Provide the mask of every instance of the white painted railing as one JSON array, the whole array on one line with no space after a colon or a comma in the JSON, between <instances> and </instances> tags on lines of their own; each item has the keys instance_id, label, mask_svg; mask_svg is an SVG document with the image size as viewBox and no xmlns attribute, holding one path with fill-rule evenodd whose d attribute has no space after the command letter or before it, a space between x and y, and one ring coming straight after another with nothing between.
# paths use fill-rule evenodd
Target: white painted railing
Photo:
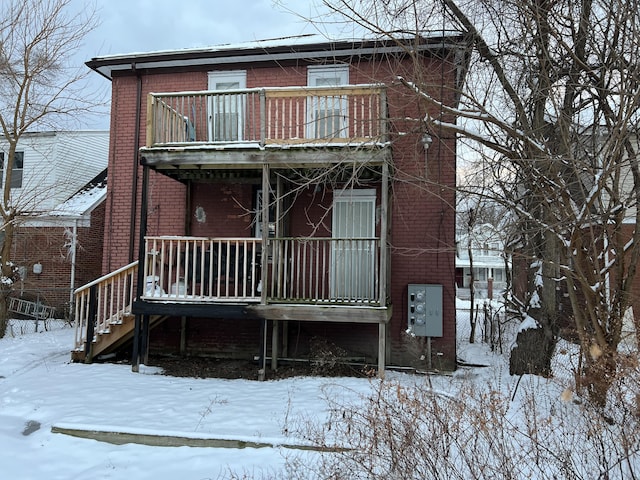
<instances>
[{"instance_id":1,"label":"white painted railing","mask_svg":"<svg viewBox=\"0 0 640 480\"><path fill-rule=\"evenodd\" d=\"M136 261L75 290L75 350L84 350L88 338L92 339L95 334L108 332L110 325L120 322L123 316L131 313L131 308L134 297L134 288L137 272L138 262Z\"/></svg>"},{"instance_id":2,"label":"white painted railing","mask_svg":"<svg viewBox=\"0 0 640 480\"><path fill-rule=\"evenodd\" d=\"M156 301L199 302L206 301L239 302L255 302L260 300L259 286L260 278L260 252L261 240L256 238L222 238L160 236L146 238L145 253L144 276L146 282L142 299Z\"/></svg>"},{"instance_id":3,"label":"white painted railing","mask_svg":"<svg viewBox=\"0 0 640 480\"><path fill-rule=\"evenodd\" d=\"M350 239L328 238L277 238L269 240L271 263L268 275L267 297L269 302L276 303L353 304L381 305L380 290L381 280L379 238L356 238Z\"/></svg>"}]
</instances>

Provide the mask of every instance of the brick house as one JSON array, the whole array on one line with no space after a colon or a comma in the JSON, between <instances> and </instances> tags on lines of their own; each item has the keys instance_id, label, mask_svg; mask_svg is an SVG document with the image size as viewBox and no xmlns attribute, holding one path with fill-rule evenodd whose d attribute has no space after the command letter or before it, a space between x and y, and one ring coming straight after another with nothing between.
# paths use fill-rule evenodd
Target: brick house
<instances>
[{"instance_id":1,"label":"brick house","mask_svg":"<svg viewBox=\"0 0 640 480\"><path fill-rule=\"evenodd\" d=\"M455 368L455 138L425 131L422 120L429 107L396 78L401 75L424 86L431 95L454 107L466 66L468 46L454 34L418 37L407 40L358 40L330 41L309 36L218 47L99 57L86 64L112 82L111 142L103 262L104 276L79 294L75 359L88 360L133 338L133 369L149 352L216 355L237 358L260 358L264 369L268 357L275 368L279 358L310 358L316 341L323 341L345 358L378 366L381 374L386 365ZM119 299L106 305L105 297ZM410 325L416 336L405 333Z\"/></svg>"},{"instance_id":2,"label":"brick house","mask_svg":"<svg viewBox=\"0 0 640 480\"><path fill-rule=\"evenodd\" d=\"M36 305L42 305L46 313L61 317L67 316L74 289L99 275L102 268L102 238L104 227L104 201L106 197L106 171L109 136L109 131L50 131L24 134L17 147L11 190L12 200L24 212L15 231L12 258L19 268L20 280L16 285L9 304L10 312L32 316ZM5 159L7 144L0 139L0 158Z\"/></svg>"}]
</instances>

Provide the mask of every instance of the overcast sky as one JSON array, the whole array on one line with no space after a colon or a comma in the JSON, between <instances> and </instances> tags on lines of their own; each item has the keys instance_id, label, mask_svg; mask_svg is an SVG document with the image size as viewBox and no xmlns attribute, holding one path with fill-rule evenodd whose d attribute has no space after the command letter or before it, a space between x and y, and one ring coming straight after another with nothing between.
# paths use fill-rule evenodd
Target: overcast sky
<instances>
[{"instance_id":1,"label":"overcast sky","mask_svg":"<svg viewBox=\"0 0 640 480\"><path fill-rule=\"evenodd\" d=\"M273 38L317 32L325 27L311 25L302 18L317 17L320 12L317 7L319 0L101 0L74 0L76 9L95 4L100 24L86 39L84 47L78 52L78 62L83 63L95 57L115 54L200 47ZM96 122L92 120L87 122L87 128L108 128L108 120L104 116ZM109 82L95 73L92 82L107 89Z\"/></svg>"},{"instance_id":2,"label":"overcast sky","mask_svg":"<svg viewBox=\"0 0 640 480\"><path fill-rule=\"evenodd\" d=\"M313 0L286 0L275 2L271 0L97 0L97 13L102 24L87 38L87 54L91 57L102 55L206 46L307 33L314 29L286 8L308 17L314 14ZM80 6L88 2L81 0L76 0Z\"/></svg>"}]
</instances>

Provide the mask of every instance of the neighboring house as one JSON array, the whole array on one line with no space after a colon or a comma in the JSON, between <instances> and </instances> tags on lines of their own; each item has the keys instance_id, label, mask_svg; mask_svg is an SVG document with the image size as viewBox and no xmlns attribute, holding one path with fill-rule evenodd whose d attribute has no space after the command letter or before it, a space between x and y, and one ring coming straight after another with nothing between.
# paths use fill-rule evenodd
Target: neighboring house
<instances>
[{"instance_id":1,"label":"neighboring house","mask_svg":"<svg viewBox=\"0 0 640 480\"><path fill-rule=\"evenodd\" d=\"M330 41L307 36L231 46L110 56L92 59L88 66L112 81L111 150L103 264L106 276L78 294L78 329L75 358L86 360L113 349L133 337L134 369L147 352L215 355L238 358L272 358L272 367L277 367L277 358L310 358L314 339L323 339L351 360L377 365L382 373L386 365L435 365L455 369L455 136L424 142L425 130L412 119L423 119L427 109L410 90L396 81L398 74L421 81L433 96L455 107L467 60L467 47L460 36L443 34L400 42L389 40ZM423 326L427 326L414 338L406 333L409 323ZM420 363L427 350L433 355ZM97 322L87 320L97 311Z\"/></svg>"},{"instance_id":2,"label":"neighboring house","mask_svg":"<svg viewBox=\"0 0 640 480\"><path fill-rule=\"evenodd\" d=\"M490 224L483 224L475 227L471 235L472 260L469 256L469 233L458 234L458 244L456 262L456 283L458 296L462 298L469 298L471 286L471 268L473 268L473 274L476 298L495 298L501 295L507 287L507 273L506 269L511 263L505 264L504 242L501 236L501 232L494 226ZM490 292L489 285L490 281L492 285Z\"/></svg>"},{"instance_id":3,"label":"neighboring house","mask_svg":"<svg viewBox=\"0 0 640 480\"><path fill-rule=\"evenodd\" d=\"M106 171L109 143L109 131L76 131L72 132L49 132L24 134L17 147L17 159L13 169L11 194L13 200L22 213L14 236L12 260L18 266L20 277L9 304L10 311L30 316L68 316L74 289L99 275L101 271L102 240L104 229L104 201L106 197ZM0 158L6 157L6 145L0 138Z\"/></svg>"}]
</instances>

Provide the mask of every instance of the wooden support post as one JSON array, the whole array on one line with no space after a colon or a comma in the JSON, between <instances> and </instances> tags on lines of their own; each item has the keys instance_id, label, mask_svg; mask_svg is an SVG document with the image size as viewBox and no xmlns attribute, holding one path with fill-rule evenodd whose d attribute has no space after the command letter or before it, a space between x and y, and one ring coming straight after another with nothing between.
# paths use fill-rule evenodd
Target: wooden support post
<instances>
[{"instance_id":1,"label":"wooden support post","mask_svg":"<svg viewBox=\"0 0 640 480\"><path fill-rule=\"evenodd\" d=\"M142 323L140 315L136 314L135 316L134 333L132 353L132 372L139 372L140 356L140 343Z\"/></svg>"},{"instance_id":2,"label":"wooden support post","mask_svg":"<svg viewBox=\"0 0 640 480\"><path fill-rule=\"evenodd\" d=\"M285 321L282 322L282 344L281 355L285 358L289 356L288 347L288 330L289 322L285 320Z\"/></svg>"},{"instance_id":3,"label":"wooden support post","mask_svg":"<svg viewBox=\"0 0 640 480\"><path fill-rule=\"evenodd\" d=\"M180 341L180 355L183 356L186 354L186 338L187 320L185 316L182 316L181 319Z\"/></svg>"},{"instance_id":4,"label":"wooden support post","mask_svg":"<svg viewBox=\"0 0 640 480\"><path fill-rule=\"evenodd\" d=\"M138 257L139 263L138 267L136 291L136 298L140 299L144 292L144 288L146 283L145 274L147 270L146 263L146 251L145 238L147 230L148 199L149 177L149 169L147 166L143 166L142 189L142 194L140 214L140 226L138 250ZM133 243L133 238L131 240Z\"/></svg>"},{"instance_id":5,"label":"wooden support post","mask_svg":"<svg viewBox=\"0 0 640 480\"><path fill-rule=\"evenodd\" d=\"M266 304L267 294L267 281L269 249L268 241L269 239L269 212L270 190L270 172L269 165L265 163L262 168L262 195L261 218L262 245L261 248L261 283L262 287L261 296L261 304Z\"/></svg>"},{"instance_id":6,"label":"wooden support post","mask_svg":"<svg viewBox=\"0 0 640 480\"><path fill-rule=\"evenodd\" d=\"M87 330L85 346L85 363L91 363L93 356L93 341L95 333L95 326L97 313L98 291L98 285L94 285L90 287L88 311Z\"/></svg>"},{"instance_id":7,"label":"wooden support post","mask_svg":"<svg viewBox=\"0 0 640 480\"><path fill-rule=\"evenodd\" d=\"M142 331L141 340L140 355L143 364L148 365L149 345L150 324L150 320L149 315L142 315Z\"/></svg>"},{"instance_id":8,"label":"wooden support post","mask_svg":"<svg viewBox=\"0 0 640 480\"><path fill-rule=\"evenodd\" d=\"M261 338L262 342L261 349L260 367L258 373L258 380L263 382L266 378L266 367L267 345L267 319L262 319L261 328Z\"/></svg>"},{"instance_id":9,"label":"wooden support post","mask_svg":"<svg viewBox=\"0 0 640 480\"><path fill-rule=\"evenodd\" d=\"M389 168L386 160L382 167L381 203L380 228L380 258L379 281L379 303L382 307L386 306L386 301L388 281L388 270L387 268L389 264L387 243L388 239L388 216L390 211L388 190L389 188Z\"/></svg>"},{"instance_id":10,"label":"wooden support post","mask_svg":"<svg viewBox=\"0 0 640 480\"><path fill-rule=\"evenodd\" d=\"M378 378L384 379L385 375L385 371L386 343L386 323L379 323L378 356Z\"/></svg>"},{"instance_id":11,"label":"wooden support post","mask_svg":"<svg viewBox=\"0 0 640 480\"><path fill-rule=\"evenodd\" d=\"M271 369L275 371L278 367L277 356L278 358L278 350L279 328L279 321L273 319L272 330L272 350L271 365Z\"/></svg>"}]
</instances>

